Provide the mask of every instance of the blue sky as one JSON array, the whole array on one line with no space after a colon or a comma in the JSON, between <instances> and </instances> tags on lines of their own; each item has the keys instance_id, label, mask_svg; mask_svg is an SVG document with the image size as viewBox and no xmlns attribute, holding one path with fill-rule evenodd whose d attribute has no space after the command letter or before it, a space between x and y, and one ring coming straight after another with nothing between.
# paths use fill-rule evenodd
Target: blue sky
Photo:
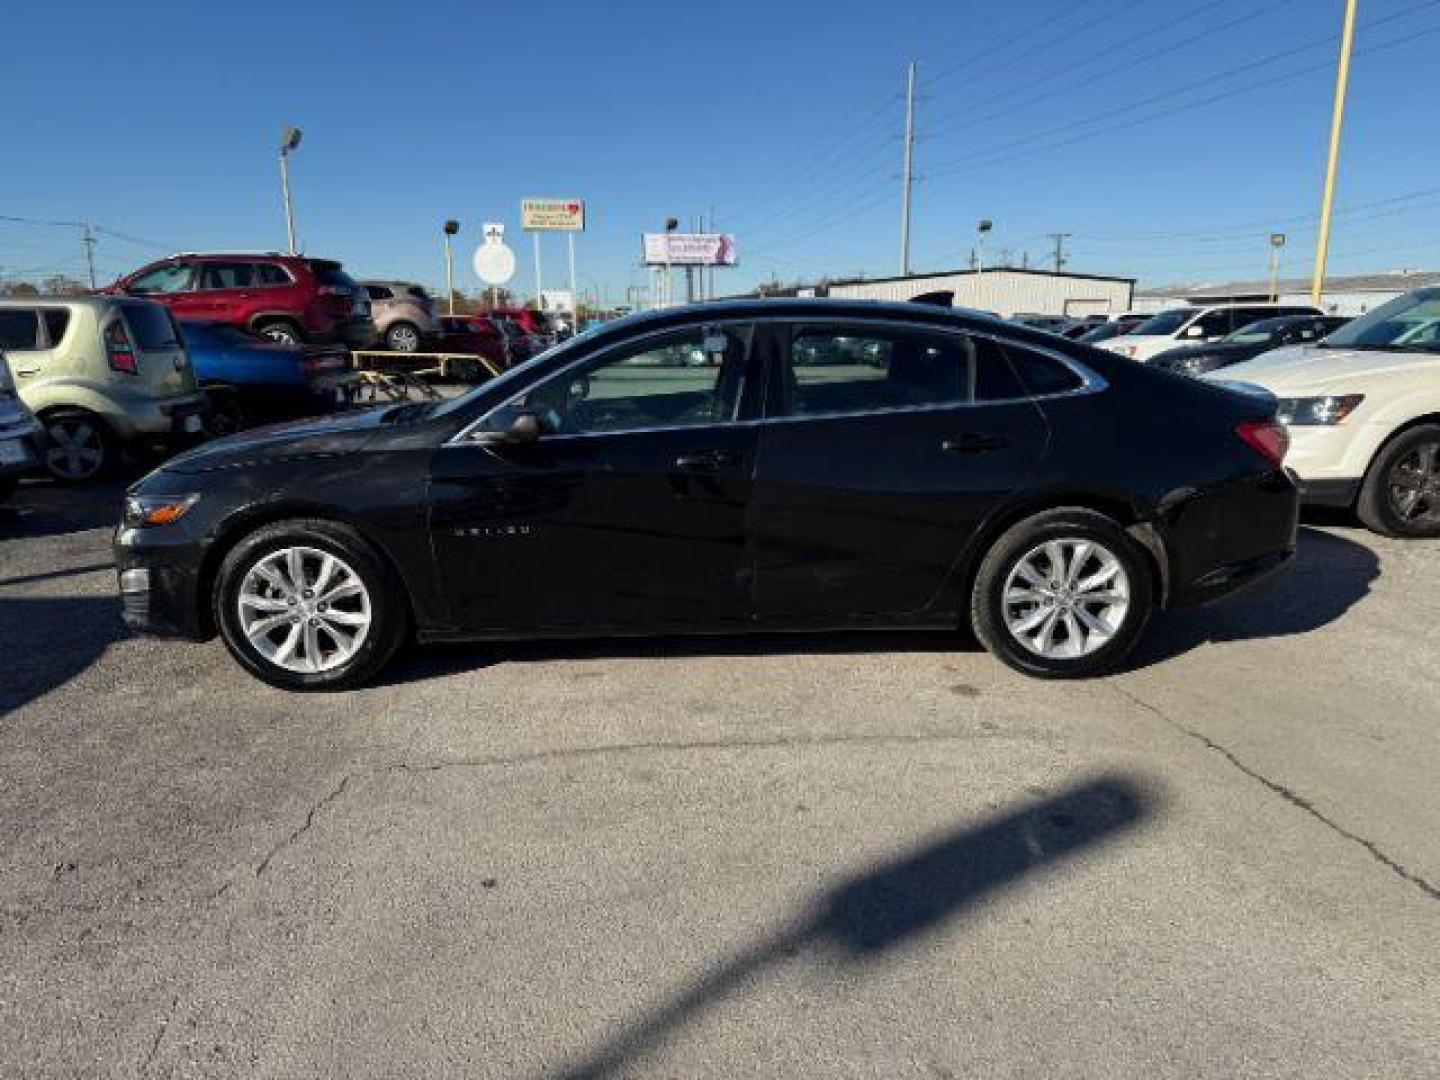
<instances>
[{"instance_id":1,"label":"blue sky","mask_svg":"<svg viewBox=\"0 0 1440 1080\"><path fill-rule=\"evenodd\" d=\"M636 266L641 230L710 213L739 238L742 267L719 275L718 288L734 292L763 279L897 272L904 63L920 63L913 262L920 270L964 263L980 216L996 221L988 249L1046 257L1049 231L1070 232L1071 269L1136 276L1149 284L1264 276L1271 228L1287 230L1286 272L1309 272L1343 0L1012 0L1008 3L904 2L551 3L523 5L291 1L82 3L19 3L6 13L7 108L0 112L0 216L94 222L108 229L97 250L104 279L169 250L284 246L274 146L285 123L305 130L292 166L300 234L308 252L341 258L356 275L441 279L439 222L453 216L464 222L460 285L478 286L467 266L482 220L506 221L520 257L519 285L531 283L529 240L517 231L522 196L585 197L592 227L579 240L581 287L616 298L644 279ZM1440 147L1434 111L1440 84L1440 0L1363 0L1332 257L1333 272L1440 267ZM83 267L76 229L0 221L0 275L29 275ZM546 240L546 287L563 285L564 240Z\"/></svg>"}]
</instances>

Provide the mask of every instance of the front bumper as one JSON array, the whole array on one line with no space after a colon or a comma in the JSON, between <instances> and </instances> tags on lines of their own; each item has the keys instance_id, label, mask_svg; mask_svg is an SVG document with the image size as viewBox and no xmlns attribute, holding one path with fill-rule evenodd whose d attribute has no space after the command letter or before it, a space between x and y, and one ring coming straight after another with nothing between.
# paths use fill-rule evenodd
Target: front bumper
<instances>
[{"instance_id":1,"label":"front bumper","mask_svg":"<svg viewBox=\"0 0 1440 1080\"><path fill-rule=\"evenodd\" d=\"M202 520L187 519L159 528L134 529L121 523L114 536L113 546L123 621L130 629L149 635L204 640L214 635L207 604L202 597L206 523Z\"/></svg>"}]
</instances>

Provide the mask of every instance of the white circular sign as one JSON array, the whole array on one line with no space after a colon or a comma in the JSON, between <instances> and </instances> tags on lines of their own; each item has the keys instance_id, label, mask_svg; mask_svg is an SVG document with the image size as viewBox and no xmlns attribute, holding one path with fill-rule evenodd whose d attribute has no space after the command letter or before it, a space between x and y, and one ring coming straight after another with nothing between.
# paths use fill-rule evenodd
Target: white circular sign
<instances>
[{"instance_id":1,"label":"white circular sign","mask_svg":"<svg viewBox=\"0 0 1440 1080\"><path fill-rule=\"evenodd\" d=\"M486 285L503 286L513 278L516 268L516 258L512 249L505 245L499 237L487 234L485 241L477 248L473 258L473 266L476 274Z\"/></svg>"}]
</instances>

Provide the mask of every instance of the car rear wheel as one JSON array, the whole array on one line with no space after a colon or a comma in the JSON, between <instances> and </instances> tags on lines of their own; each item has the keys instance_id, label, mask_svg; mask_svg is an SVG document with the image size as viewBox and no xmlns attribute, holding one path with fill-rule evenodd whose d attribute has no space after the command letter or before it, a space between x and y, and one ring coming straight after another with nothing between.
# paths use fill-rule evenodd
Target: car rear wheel
<instances>
[{"instance_id":1,"label":"car rear wheel","mask_svg":"<svg viewBox=\"0 0 1440 1080\"><path fill-rule=\"evenodd\" d=\"M982 562L972 594L972 620L977 636L989 651L1012 668L1032 676L1056 678L1087 677L1111 671L1137 642L1154 607L1152 577L1146 555L1114 518L1083 508L1064 508L1033 515L1010 528L994 544Z\"/></svg>"},{"instance_id":2,"label":"car rear wheel","mask_svg":"<svg viewBox=\"0 0 1440 1080\"><path fill-rule=\"evenodd\" d=\"M1423 425L1404 432L1383 447L1372 464L1362 485L1356 506L1357 514L1368 528L1383 535L1400 538L1440 537L1440 425Z\"/></svg>"},{"instance_id":3,"label":"car rear wheel","mask_svg":"<svg viewBox=\"0 0 1440 1080\"><path fill-rule=\"evenodd\" d=\"M363 539L347 527L328 522L301 520L267 526L245 538L226 556L219 573L214 594L215 618L228 649L244 668L270 684L290 690L333 690L359 685L376 674L393 655L407 633L408 620L402 593L391 572Z\"/></svg>"},{"instance_id":4,"label":"car rear wheel","mask_svg":"<svg viewBox=\"0 0 1440 1080\"><path fill-rule=\"evenodd\" d=\"M421 336L417 327L407 322L397 322L388 327L385 334L386 347L391 351L406 353L412 353L419 350L421 343Z\"/></svg>"},{"instance_id":5,"label":"car rear wheel","mask_svg":"<svg viewBox=\"0 0 1440 1080\"><path fill-rule=\"evenodd\" d=\"M44 457L44 464L50 476L58 482L68 484L80 484L101 480L114 468L119 451L115 440L106 424L93 414L80 411L68 411L48 414L43 421L48 439Z\"/></svg>"},{"instance_id":6,"label":"car rear wheel","mask_svg":"<svg viewBox=\"0 0 1440 1080\"><path fill-rule=\"evenodd\" d=\"M304 336L299 327L292 322L282 319L273 319L256 324L256 332L261 336L283 344L299 345L304 343Z\"/></svg>"}]
</instances>

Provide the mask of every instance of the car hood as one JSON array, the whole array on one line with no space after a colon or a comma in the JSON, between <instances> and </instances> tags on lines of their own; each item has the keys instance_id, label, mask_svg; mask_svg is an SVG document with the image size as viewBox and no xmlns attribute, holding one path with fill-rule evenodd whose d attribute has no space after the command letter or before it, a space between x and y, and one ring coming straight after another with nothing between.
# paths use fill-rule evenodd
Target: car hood
<instances>
[{"instance_id":1,"label":"car hood","mask_svg":"<svg viewBox=\"0 0 1440 1080\"><path fill-rule=\"evenodd\" d=\"M1362 391L1365 384L1393 376L1410 376L1431 368L1440 378L1440 354L1334 348L1301 345L1272 350L1243 363L1225 368L1215 374L1216 379L1252 383L1270 390L1280 396L1298 396L1344 392L1351 389Z\"/></svg>"},{"instance_id":2,"label":"car hood","mask_svg":"<svg viewBox=\"0 0 1440 1080\"><path fill-rule=\"evenodd\" d=\"M200 473L286 459L341 455L355 452L368 443L396 409L392 407L360 410L259 428L205 443L168 461L164 467L168 471L184 473Z\"/></svg>"}]
</instances>

